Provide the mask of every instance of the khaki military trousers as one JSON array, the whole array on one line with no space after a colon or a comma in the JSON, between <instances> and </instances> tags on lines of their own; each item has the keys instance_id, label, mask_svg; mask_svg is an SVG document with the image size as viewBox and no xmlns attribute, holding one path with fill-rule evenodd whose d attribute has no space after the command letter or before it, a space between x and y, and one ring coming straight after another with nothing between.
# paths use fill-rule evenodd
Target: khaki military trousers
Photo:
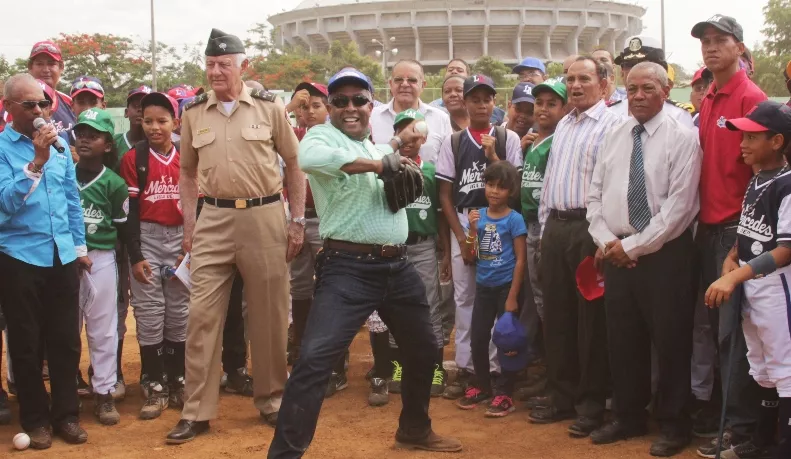
<instances>
[{"instance_id":1,"label":"khaki military trousers","mask_svg":"<svg viewBox=\"0 0 791 459\"><path fill-rule=\"evenodd\" d=\"M289 271L286 261L287 239L284 207L281 200L267 205L245 209L227 209L205 204L195 230L191 263L191 297L186 346L185 403L182 414L184 420L200 421L214 419L217 413L221 367L222 335L236 266L243 278L249 325L254 384L254 405L263 414L277 413L287 377L286 352L289 299Z\"/></svg>"}]
</instances>

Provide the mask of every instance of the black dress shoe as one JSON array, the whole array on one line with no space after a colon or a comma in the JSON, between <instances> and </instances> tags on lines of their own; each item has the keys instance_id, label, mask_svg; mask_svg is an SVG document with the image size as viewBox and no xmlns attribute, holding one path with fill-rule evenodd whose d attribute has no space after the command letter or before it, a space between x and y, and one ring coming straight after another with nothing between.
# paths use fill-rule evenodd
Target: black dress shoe
<instances>
[{"instance_id":1,"label":"black dress shoe","mask_svg":"<svg viewBox=\"0 0 791 459\"><path fill-rule=\"evenodd\" d=\"M550 424L574 418L576 414L574 410L560 410L554 406L539 408L533 410L528 417L531 422L538 424Z\"/></svg>"},{"instance_id":2,"label":"black dress shoe","mask_svg":"<svg viewBox=\"0 0 791 459\"><path fill-rule=\"evenodd\" d=\"M591 439L593 444L601 445L613 443L621 440L625 440L634 437L642 436L647 434L647 428L645 424L634 424L628 425L620 420L613 420L597 429L590 434Z\"/></svg>"},{"instance_id":3,"label":"black dress shoe","mask_svg":"<svg viewBox=\"0 0 791 459\"><path fill-rule=\"evenodd\" d=\"M572 425L569 425L568 432L572 437L579 438L583 438L588 436L602 425L602 420L599 418L594 418L583 416L579 416Z\"/></svg>"},{"instance_id":4,"label":"black dress shoe","mask_svg":"<svg viewBox=\"0 0 791 459\"><path fill-rule=\"evenodd\" d=\"M180 444L188 442L194 439L198 435L209 430L209 421L192 421L181 419L173 429L168 434L166 440L166 444Z\"/></svg>"},{"instance_id":5,"label":"black dress shoe","mask_svg":"<svg viewBox=\"0 0 791 459\"><path fill-rule=\"evenodd\" d=\"M650 453L652 456L663 457L671 457L683 451L690 443L690 435L678 434L670 434L662 433L658 439L653 442L650 449Z\"/></svg>"}]
</instances>

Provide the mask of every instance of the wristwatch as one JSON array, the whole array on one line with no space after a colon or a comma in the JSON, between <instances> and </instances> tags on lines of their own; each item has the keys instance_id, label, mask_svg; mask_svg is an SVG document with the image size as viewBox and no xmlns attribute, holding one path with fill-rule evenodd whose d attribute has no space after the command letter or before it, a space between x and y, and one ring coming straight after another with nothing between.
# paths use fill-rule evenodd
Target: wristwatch
<instances>
[{"instance_id":1,"label":"wristwatch","mask_svg":"<svg viewBox=\"0 0 791 459\"><path fill-rule=\"evenodd\" d=\"M294 223L296 223L304 227L306 224L306 219L303 215L303 217L292 218L291 221Z\"/></svg>"},{"instance_id":2,"label":"wristwatch","mask_svg":"<svg viewBox=\"0 0 791 459\"><path fill-rule=\"evenodd\" d=\"M36 162L31 161L28 165L28 169L31 173L36 174L42 173L43 167L44 166L40 166L35 163Z\"/></svg>"},{"instance_id":3,"label":"wristwatch","mask_svg":"<svg viewBox=\"0 0 791 459\"><path fill-rule=\"evenodd\" d=\"M395 141L399 148L403 145L403 141L399 136L395 135L389 140L394 141Z\"/></svg>"}]
</instances>

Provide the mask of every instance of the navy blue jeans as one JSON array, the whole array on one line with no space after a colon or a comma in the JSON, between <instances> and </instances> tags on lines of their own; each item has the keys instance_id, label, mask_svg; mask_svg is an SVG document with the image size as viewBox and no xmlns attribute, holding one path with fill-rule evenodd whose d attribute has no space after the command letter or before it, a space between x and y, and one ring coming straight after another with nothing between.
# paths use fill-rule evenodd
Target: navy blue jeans
<instances>
[{"instance_id":1,"label":"navy blue jeans","mask_svg":"<svg viewBox=\"0 0 791 459\"><path fill-rule=\"evenodd\" d=\"M399 421L399 429L404 435L421 438L428 434L432 426L428 413L430 394L437 344L432 331L424 286L415 268L405 257L383 258L333 250L319 252L316 261L316 279L315 294L302 341L301 354L286 385L274 438L268 454L268 458L300 458L312 441L327 385L334 364L343 354L370 314L376 309L393 335L401 351L402 375L402 410Z\"/></svg>"},{"instance_id":2,"label":"navy blue jeans","mask_svg":"<svg viewBox=\"0 0 791 459\"><path fill-rule=\"evenodd\" d=\"M489 344L491 340L492 328L497 320L505 311L505 304L511 289L511 282L495 287L488 287L480 284L476 284L475 301L472 315L471 332L471 348L475 375L476 387L484 392L492 393L492 385L489 362ZM503 395L512 396L516 379L516 372L501 370L501 374L497 375L494 382L494 395Z\"/></svg>"}]
</instances>

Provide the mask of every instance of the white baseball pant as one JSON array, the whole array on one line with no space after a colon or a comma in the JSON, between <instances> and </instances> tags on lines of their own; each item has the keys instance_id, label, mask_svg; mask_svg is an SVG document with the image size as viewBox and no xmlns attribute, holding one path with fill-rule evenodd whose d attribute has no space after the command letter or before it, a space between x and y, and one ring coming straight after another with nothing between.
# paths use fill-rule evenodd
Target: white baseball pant
<instances>
[{"instance_id":1,"label":"white baseball pant","mask_svg":"<svg viewBox=\"0 0 791 459\"><path fill-rule=\"evenodd\" d=\"M117 298L118 292L118 275L115 254L115 250L93 250L87 253L92 262L90 275L97 291L93 302L80 311L80 331L85 323L90 359L94 372L91 381L95 393L106 394L112 391L116 381L118 334L117 324L118 318ZM86 282L85 277L80 282Z\"/></svg>"},{"instance_id":2,"label":"white baseball pant","mask_svg":"<svg viewBox=\"0 0 791 459\"><path fill-rule=\"evenodd\" d=\"M789 325L789 316L791 309L791 266L786 266L763 278L750 280L744 283L744 291L742 306L743 329L748 350L747 356L750 366L750 374L762 387L776 388L781 398L791 397L791 329Z\"/></svg>"}]
</instances>

